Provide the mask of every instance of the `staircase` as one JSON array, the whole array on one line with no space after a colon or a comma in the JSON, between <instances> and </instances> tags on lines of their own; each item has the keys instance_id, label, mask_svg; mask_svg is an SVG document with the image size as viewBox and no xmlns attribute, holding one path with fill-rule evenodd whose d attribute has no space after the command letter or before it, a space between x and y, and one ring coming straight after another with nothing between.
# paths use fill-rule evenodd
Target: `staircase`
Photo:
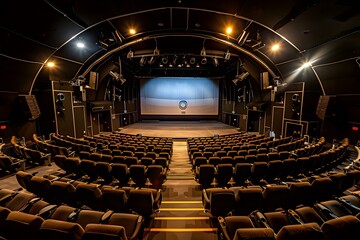
<instances>
[{"instance_id":1,"label":"staircase","mask_svg":"<svg viewBox=\"0 0 360 240\"><path fill-rule=\"evenodd\" d=\"M170 170L168 175L168 179L163 186L163 199L160 211L155 217L153 221L148 228L145 228L144 239L152 240L173 239L196 239L217 240L217 228L211 223L215 220L210 218L208 214L204 213L204 210L201 199L201 190L198 183L194 180L194 176L191 170L192 167L189 160L186 141L174 141L173 146L173 156L169 166Z\"/></svg>"}]
</instances>

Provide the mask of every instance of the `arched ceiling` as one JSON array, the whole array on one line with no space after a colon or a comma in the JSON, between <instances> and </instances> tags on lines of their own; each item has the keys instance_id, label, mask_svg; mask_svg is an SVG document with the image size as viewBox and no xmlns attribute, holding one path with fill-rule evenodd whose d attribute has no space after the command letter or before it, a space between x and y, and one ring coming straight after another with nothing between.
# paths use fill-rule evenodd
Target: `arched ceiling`
<instances>
[{"instance_id":1,"label":"arched ceiling","mask_svg":"<svg viewBox=\"0 0 360 240\"><path fill-rule=\"evenodd\" d=\"M37 83L45 83L54 76L55 80L71 81L75 77L100 68L107 62L120 57L128 68L136 73L142 73L138 63L140 56L151 54L157 43L161 56L198 56L204 45L208 55L219 57L221 69L227 69L240 59L243 62L256 65L258 71L268 71L273 75L280 75L284 81L305 81L309 87L324 94L359 93L360 68L356 61L360 56L360 2L356 0L286 0L270 1L252 0L234 1L196 0L164 0L152 1L140 0L132 1L110 0L46 0L40 1L6 0L1 9L1 41L0 50L2 91L30 93ZM51 60L58 65L50 74L44 63ZM312 61L312 69L305 71L298 70L305 61ZM281 49L276 53L271 52L270 48L273 43L280 43ZM244 30L249 34L247 41L238 43ZM228 49L231 54L231 60L224 63L224 54ZM228 37L224 31L228 25L233 26L233 31ZM126 56L130 49L134 52L135 58L130 60ZM75 44L82 40L86 48L78 49ZM132 35L128 32L132 26L138 32ZM209 70L214 70L213 65L208 64Z\"/></svg>"}]
</instances>

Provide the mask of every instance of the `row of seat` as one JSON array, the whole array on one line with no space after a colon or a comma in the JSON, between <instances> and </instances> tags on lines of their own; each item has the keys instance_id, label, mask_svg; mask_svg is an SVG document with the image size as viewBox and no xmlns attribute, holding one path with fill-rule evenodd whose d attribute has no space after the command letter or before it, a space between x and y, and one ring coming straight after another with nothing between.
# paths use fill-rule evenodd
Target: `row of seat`
<instances>
[{"instance_id":1,"label":"row of seat","mask_svg":"<svg viewBox=\"0 0 360 240\"><path fill-rule=\"evenodd\" d=\"M196 178L202 186L208 186L213 182L213 178L226 185L232 178L236 185L244 185L248 179L254 184L258 184L261 179L271 183L278 179L286 181L288 177L295 178L306 176L310 176L314 173L319 173L332 168L342 162L346 148L343 145L337 148L329 150L320 154L313 155L309 157L301 157L296 159L292 158L289 152L285 152L264 154L241 156L236 156L232 159L230 156L220 157L211 157L207 160L206 157L196 157L193 163ZM268 161L269 159L277 159L275 160Z\"/></svg>"},{"instance_id":2,"label":"row of seat","mask_svg":"<svg viewBox=\"0 0 360 240\"><path fill-rule=\"evenodd\" d=\"M300 205L311 205L316 202L329 200L336 196L351 202L360 208L360 201L356 201L357 197L351 196L342 196L344 191L354 186L358 186L360 178L360 171L355 170L345 173L339 173L331 175L327 177L318 178L311 182L290 182L286 185L268 185L264 187L257 186L222 188L211 188L203 189L203 193L202 197L204 208L214 216L223 216L231 213L237 215L247 215L256 210L263 211L273 211L279 208L285 209L294 208ZM333 207L328 208L333 210Z\"/></svg>"},{"instance_id":3,"label":"row of seat","mask_svg":"<svg viewBox=\"0 0 360 240\"><path fill-rule=\"evenodd\" d=\"M171 160L170 151L170 149L166 148L165 148L160 151L155 152L155 151L148 152L136 151L135 152L127 150L122 151L120 150L115 150L105 149L100 153L96 152L90 153L92 152L81 151L78 156L82 159L88 159L96 161L102 161L111 162L113 158L113 157L118 156L131 157L135 157L139 160L143 158L150 158L154 160L155 158L160 157L166 158L169 162Z\"/></svg>"},{"instance_id":4,"label":"row of seat","mask_svg":"<svg viewBox=\"0 0 360 240\"><path fill-rule=\"evenodd\" d=\"M358 240L358 229L360 226L360 213L357 217L353 216L345 216L329 220L319 225L319 224L315 222L292 224L282 226L278 231L274 231L270 226L266 227L267 223L262 226L256 228L256 224L247 217L243 216L231 216L223 218L219 218L219 224L218 235L220 240L238 240L243 239L252 240L256 240L260 239L265 240L337 240L341 239L352 240ZM268 221L264 218L261 218L262 221Z\"/></svg>"},{"instance_id":5,"label":"row of seat","mask_svg":"<svg viewBox=\"0 0 360 240\"><path fill-rule=\"evenodd\" d=\"M86 207L91 209L104 211L111 210L115 212L129 213L134 212L145 217L149 217L160 208L162 197L162 192L159 190L148 188L144 188L124 187L120 188L107 185L101 187L97 184L88 184L78 181L71 181L70 179L62 178L57 180L57 178L51 180L47 178L29 175L23 172L18 172L16 176L20 185L29 192L52 204L64 204L75 207Z\"/></svg>"},{"instance_id":6,"label":"row of seat","mask_svg":"<svg viewBox=\"0 0 360 240\"><path fill-rule=\"evenodd\" d=\"M125 158L121 156L115 157L114 158L112 163L106 162L96 162L91 160L75 158L67 158L61 155L57 155L55 158L55 164L65 171L64 176L73 175L72 178L78 179L82 179L87 182L94 182L100 177L102 181L107 184L115 181L121 186L128 185L130 176L135 185L142 186L148 181L155 187L159 188L166 179L168 167L168 161L164 158L156 158L155 160L148 158L144 158L139 161L136 157L129 157Z\"/></svg>"},{"instance_id":7,"label":"row of seat","mask_svg":"<svg viewBox=\"0 0 360 240\"><path fill-rule=\"evenodd\" d=\"M5 239L19 239L40 240L44 239L59 240L92 240L96 239L111 240L125 240L129 239L134 240L138 240L142 239L144 227L142 217L134 214L124 214L118 213L76 209L66 206L52 206L48 205L40 210L37 214L33 213L31 214L12 210L4 207L0 207L0 238Z\"/></svg>"}]
</instances>

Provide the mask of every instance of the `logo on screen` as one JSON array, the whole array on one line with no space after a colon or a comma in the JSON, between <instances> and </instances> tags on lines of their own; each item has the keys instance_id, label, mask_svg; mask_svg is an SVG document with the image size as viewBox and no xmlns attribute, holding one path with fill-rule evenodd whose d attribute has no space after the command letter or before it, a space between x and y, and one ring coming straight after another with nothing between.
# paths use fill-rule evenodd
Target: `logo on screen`
<instances>
[{"instance_id":1,"label":"logo on screen","mask_svg":"<svg viewBox=\"0 0 360 240\"><path fill-rule=\"evenodd\" d=\"M183 100L182 99L179 103L179 109L181 110L185 110L186 109L188 105L187 101Z\"/></svg>"}]
</instances>

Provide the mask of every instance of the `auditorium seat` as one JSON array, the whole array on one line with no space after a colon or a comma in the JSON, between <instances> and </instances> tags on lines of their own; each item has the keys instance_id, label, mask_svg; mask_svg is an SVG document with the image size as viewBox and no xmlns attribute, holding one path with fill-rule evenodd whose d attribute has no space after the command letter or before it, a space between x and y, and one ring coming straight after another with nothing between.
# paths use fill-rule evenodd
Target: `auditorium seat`
<instances>
[{"instance_id":1,"label":"auditorium seat","mask_svg":"<svg viewBox=\"0 0 360 240\"><path fill-rule=\"evenodd\" d=\"M252 165L250 180L252 184L256 185L259 184L262 179L264 179L267 173L268 169L268 164L265 162L254 162Z\"/></svg>"},{"instance_id":2,"label":"auditorium seat","mask_svg":"<svg viewBox=\"0 0 360 240\"><path fill-rule=\"evenodd\" d=\"M215 167L217 167L219 163L220 164L221 163L221 159L220 158L216 156L213 156L208 159L208 163L214 166Z\"/></svg>"},{"instance_id":3,"label":"auditorium seat","mask_svg":"<svg viewBox=\"0 0 360 240\"><path fill-rule=\"evenodd\" d=\"M283 169L280 175L280 179L282 180L286 180L289 176L294 177L298 176L299 173L300 175L301 169L297 167L297 162L296 160L292 158L288 158L288 159L282 161L283 163Z\"/></svg>"},{"instance_id":4,"label":"auditorium seat","mask_svg":"<svg viewBox=\"0 0 360 240\"><path fill-rule=\"evenodd\" d=\"M76 195L77 199L80 203L81 204L86 206L92 209L101 209L102 205L101 206L101 201L102 193L97 184L88 184L82 183L76 186Z\"/></svg>"},{"instance_id":5,"label":"auditorium seat","mask_svg":"<svg viewBox=\"0 0 360 240\"><path fill-rule=\"evenodd\" d=\"M291 205L295 208L295 207L304 205L305 206L310 206L314 203L316 199L315 199L313 190L312 185L308 182L291 182L293 183L289 183L289 187L291 195L292 201Z\"/></svg>"},{"instance_id":6,"label":"auditorium seat","mask_svg":"<svg viewBox=\"0 0 360 240\"><path fill-rule=\"evenodd\" d=\"M268 169L266 175L266 180L268 183L272 183L276 180L280 178L280 177L283 172L283 162L280 160L273 160L268 162Z\"/></svg>"},{"instance_id":7,"label":"auditorium seat","mask_svg":"<svg viewBox=\"0 0 360 240\"><path fill-rule=\"evenodd\" d=\"M325 221L314 208L307 206L303 206L305 207L301 207L294 210L289 210L289 213L293 215L298 215L294 218L300 223L309 223L314 222L321 226Z\"/></svg>"},{"instance_id":8,"label":"auditorium seat","mask_svg":"<svg viewBox=\"0 0 360 240\"><path fill-rule=\"evenodd\" d=\"M30 181L33 176L33 175L27 172L23 171L19 171L16 173L16 177L17 181L21 187L31 192L31 188Z\"/></svg>"},{"instance_id":9,"label":"auditorium seat","mask_svg":"<svg viewBox=\"0 0 360 240\"><path fill-rule=\"evenodd\" d=\"M355 240L359 239L360 220L353 216L343 216L345 217L341 217L334 219L330 220L326 222L321 226L321 230L323 231L325 236L325 240L337 240L342 239L351 240Z\"/></svg>"},{"instance_id":10,"label":"auditorium seat","mask_svg":"<svg viewBox=\"0 0 360 240\"><path fill-rule=\"evenodd\" d=\"M113 161L112 159L113 163L118 163L125 164L125 156L120 156L117 155L113 156Z\"/></svg>"},{"instance_id":11,"label":"auditorium seat","mask_svg":"<svg viewBox=\"0 0 360 240\"><path fill-rule=\"evenodd\" d=\"M141 215L129 214L116 213L112 214L108 222L109 225L113 225L122 226L125 228L126 234L127 239L132 240L138 240L142 239L144 228L144 219Z\"/></svg>"},{"instance_id":12,"label":"auditorium seat","mask_svg":"<svg viewBox=\"0 0 360 240\"><path fill-rule=\"evenodd\" d=\"M91 153L89 161L90 160L97 162L102 160L102 155L99 153Z\"/></svg>"},{"instance_id":13,"label":"auditorium seat","mask_svg":"<svg viewBox=\"0 0 360 240\"><path fill-rule=\"evenodd\" d=\"M47 239L56 240L81 240L84 233L84 229L79 225L80 224L68 222L55 220L51 219L48 219L43 222L39 230L38 235L37 234L39 240L49 240Z\"/></svg>"},{"instance_id":14,"label":"auditorium seat","mask_svg":"<svg viewBox=\"0 0 360 240\"><path fill-rule=\"evenodd\" d=\"M236 203L235 201L235 214L238 215L248 215L252 212L256 210L263 211L265 206L265 203L262 192L262 188L259 186L251 186L246 188L242 187L233 187L229 188L233 191L234 191Z\"/></svg>"},{"instance_id":15,"label":"auditorium seat","mask_svg":"<svg viewBox=\"0 0 360 240\"><path fill-rule=\"evenodd\" d=\"M124 159L124 163L128 166L126 167L130 168L130 166L135 165L137 165L139 161L138 161L137 157L130 156L126 156L125 161Z\"/></svg>"},{"instance_id":16,"label":"auditorium seat","mask_svg":"<svg viewBox=\"0 0 360 240\"><path fill-rule=\"evenodd\" d=\"M155 212L160 208L160 206L162 198L161 194L161 190L157 190L153 189L144 188L142 189L136 189L130 190L130 192L128 198L128 208L132 211L146 218L148 218Z\"/></svg>"},{"instance_id":17,"label":"auditorium seat","mask_svg":"<svg viewBox=\"0 0 360 240\"><path fill-rule=\"evenodd\" d=\"M202 194L202 200L205 211L209 212L213 217L218 216L225 216L229 214L234 210L235 204L235 197L234 193L235 192L230 189L216 188L210 188L206 189L203 189Z\"/></svg>"},{"instance_id":18,"label":"auditorium seat","mask_svg":"<svg viewBox=\"0 0 360 240\"><path fill-rule=\"evenodd\" d=\"M98 178L99 174L97 169L96 166L96 162L92 160L81 160L79 165L79 169L88 177L88 181L90 182L94 182Z\"/></svg>"},{"instance_id":19,"label":"auditorium seat","mask_svg":"<svg viewBox=\"0 0 360 240\"><path fill-rule=\"evenodd\" d=\"M285 210L289 208L291 203L291 198L290 189L285 185L268 185L264 191L263 192L263 196L266 204L265 211L274 211L278 209L283 209Z\"/></svg>"},{"instance_id":20,"label":"auditorium seat","mask_svg":"<svg viewBox=\"0 0 360 240\"><path fill-rule=\"evenodd\" d=\"M315 195L317 201L325 201L331 199L333 199L332 198L336 191L336 187L332 180L328 177L321 177L323 178L318 178L314 180L311 184L312 184L313 191Z\"/></svg>"},{"instance_id":21,"label":"auditorium seat","mask_svg":"<svg viewBox=\"0 0 360 240\"><path fill-rule=\"evenodd\" d=\"M46 198L49 190L51 186L51 182L47 179L42 177L34 176L33 176L30 181L30 186L31 192L41 198Z\"/></svg>"},{"instance_id":22,"label":"auditorium seat","mask_svg":"<svg viewBox=\"0 0 360 240\"><path fill-rule=\"evenodd\" d=\"M234 171L233 179L234 179L236 185L238 186L242 185L246 185L246 181L250 178L251 174L251 170L252 166L250 163L236 163Z\"/></svg>"},{"instance_id":23,"label":"auditorium seat","mask_svg":"<svg viewBox=\"0 0 360 240\"><path fill-rule=\"evenodd\" d=\"M99 224L88 224L85 229L85 231L83 235L82 236L81 240L95 240L99 239L104 240L127 240L126 233L126 229L122 226L109 225Z\"/></svg>"},{"instance_id":24,"label":"auditorium seat","mask_svg":"<svg viewBox=\"0 0 360 240\"><path fill-rule=\"evenodd\" d=\"M233 240L237 230L240 229L251 229L255 228L254 224L253 223L249 217L245 216L228 216L224 218L222 217L217 218L219 222L218 233L219 239L229 240Z\"/></svg>"},{"instance_id":25,"label":"auditorium seat","mask_svg":"<svg viewBox=\"0 0 360 240\"><path fill-rule=\"evenodd\" d=\"M102 179L105 184L110 183L113 181L113 177L111 173L111 164L107 162L97 162L95 167L98 173L98 176ZM104 158L103 159L104 161Z\"/></svg>"},{"instance_id":26,"label":"auditorium seat","mask_svg":"<svg viewBox=\"0 0 360 240\"><path fill-rule=\"evenodd\" d=\"M44 220L44 219L38 216L33 215L20 212L16 211L12 211L7 217L0 225L0 235L6 239L11 240L24 239L25 236L27 240L33 240L37 239L37 235L40 228Z\"/></svg>"},{"instance_id":27,"label":"auditorium seat","mask_svg":"<svg viewBox=\"0 0 360 240\"><path fill-rule=\"evenodd\" d=\"M49 201L51 203L60 205L61 203L73 206L76 204L76 197L75 195L76 189L74 185L68 182L58 181L53 181L51 184L49 189L47 193L48 194L47 198Z\"/></svg>"},{"instance_id":28,"label":"auditorium seat","mask_svg":"<svg viewBox=\"0 0 360 240\"><path fill-rule=\"evenodd\" d=\"M129 169L130 176L132 180L135 184L135 185L140 187L145 186L146 180L147 180L146 171L146 166L142 165L131 165Z\"/></svg>"},{"instance_id":29,"label":"auditorium seat","mask_svg":"<svg viewBox=\"0 0 360 240\"><path fill-rule=\"evenodd\" d=\"M213 182L215 175L215 169L213 165L209 164L202 164L204 165L200 165L196 172L196 177L199 184L204 188L209 187Z\"/></svg>"},{"instance_id":30,"label":"auditorium seat","mask_svg":"<svg viewBox=\"0 0 360 240\"><path fill-rule=\"evenodd\" d=\"M125 191L126 190L107 187L103 187L102 190L102 200L101 198L102 203L107 210L111 210L115 212L123 213L128 212L127 203L127 195Z\"/></svg>"},{"instance_id":31,"label":"auditorium seat","mask_svg":"<svg viewBox=\"0 0 360 240\"><path fill-rule=\"evenodd\" d=\"M158 165L149 165L146 172L146 175L150 182L153 186L155 188L161 188L162 185L166 178L166 171L162 166Z\"/></svg>"},{"instance_id":32,"label":"auditorium seat","mask_svg":"<svg viewBox=\"0 0 360 240\"><path fill-rule=\"evenodd\" d=\"M268 152L268 157L269 161L276 160L280 160L280 157L278 152L270 152L269 154Z\"/></svg>"},{"instance_id":33,"label":"auditorium seat","mask_svg":"<svg viewBox=\"0 0 360 240\"><path fill-rule=\"evenodd\" d=\"M113 163L112 165L111 172L112 176L117 180L118 180L118 184L121 186L125 186L128 184L129 180L130 177L128 168L126 164L120 163Z\"/></svg>"},{"instance_id":34,"label":"auditorium seat","mask_svg":"<svg viewBox=\"0 0 360 240\"><path fill-rule=\"evenodd\" d=\"M322 240L324 239L324 235L320 227L317 223L305 223L307 224L297 225L288 225L281 228L276 237L276 240L305 240L303 239L310 240Z\"/></svg>"}]
</instances>

